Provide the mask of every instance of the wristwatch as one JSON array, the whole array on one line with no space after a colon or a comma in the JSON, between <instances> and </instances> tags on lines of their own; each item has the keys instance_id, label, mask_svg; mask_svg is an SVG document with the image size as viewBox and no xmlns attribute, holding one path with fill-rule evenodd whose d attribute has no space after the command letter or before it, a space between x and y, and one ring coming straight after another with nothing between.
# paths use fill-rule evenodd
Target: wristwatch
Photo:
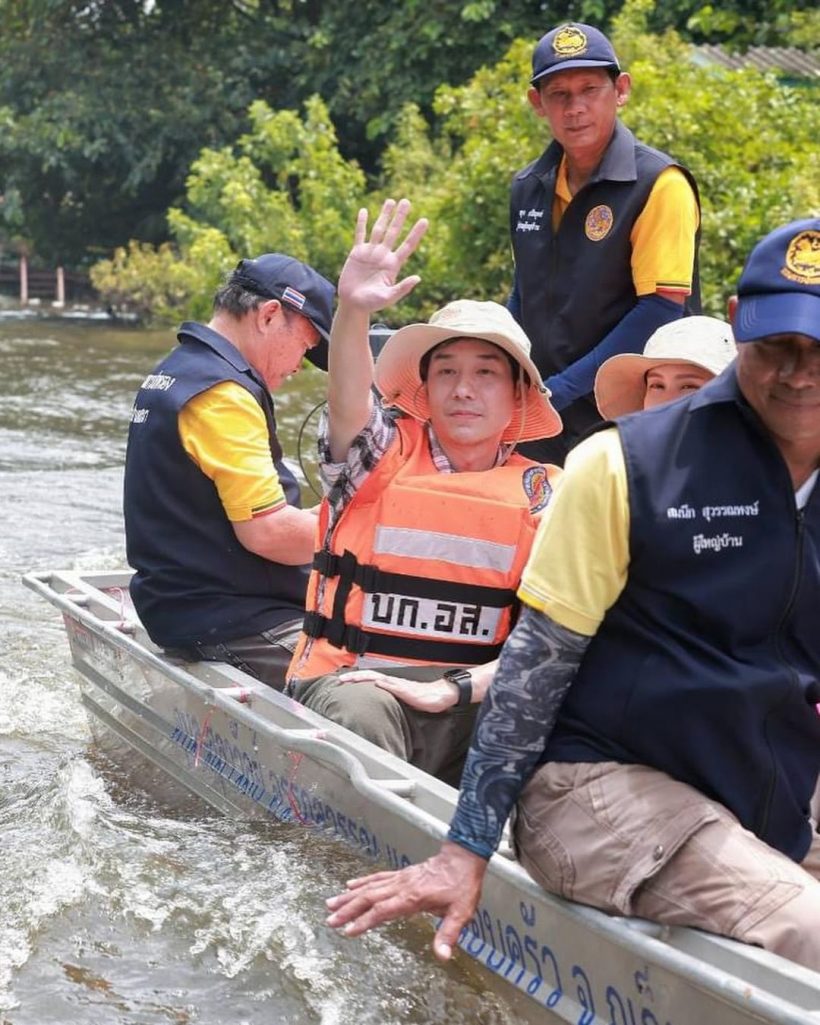
<instances>
[{"instance_id":1,"label":"wristwatch","mask_svg":"<svg viewBox=\"0 0 820 1025\"><path fill-rule=\"evenodd\" d=\"M458 698L456 702L456 707L469 705L472 701L473 692L471 675L467 669L459 667L455 667L445 671L442 675L442 678L455 684L458 689Z\"/></svg>"}]
</instances>

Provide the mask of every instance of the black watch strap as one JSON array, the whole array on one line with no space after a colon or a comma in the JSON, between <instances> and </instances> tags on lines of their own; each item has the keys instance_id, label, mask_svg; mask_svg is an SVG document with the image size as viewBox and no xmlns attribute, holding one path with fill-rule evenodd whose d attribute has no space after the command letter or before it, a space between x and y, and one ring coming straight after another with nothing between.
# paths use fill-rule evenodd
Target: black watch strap
<instances>
[{"instance_id":1,"label":"black watch strap","mask_svg":"<svg viewBox=\"0 0 820 1025\"><path fill-rule=\"evenodd\" d=\"M458 689L458 698L456 703L456 707L465 706L471 704L473 695L472 679L469 671L464 668L457 667L446 670L441 676L450 682L455 683Z\"/></svg>"}]
</instances>

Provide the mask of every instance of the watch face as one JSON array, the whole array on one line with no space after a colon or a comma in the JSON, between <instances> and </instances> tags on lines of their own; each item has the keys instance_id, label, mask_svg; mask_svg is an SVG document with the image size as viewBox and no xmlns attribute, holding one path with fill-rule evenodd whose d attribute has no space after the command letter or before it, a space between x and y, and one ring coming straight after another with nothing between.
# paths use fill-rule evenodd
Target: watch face
<instances>
[{"instance_id":1,"label":"watch face","mask_svg":"<svg viewBox=\"0 0 820 1025\"><path fill-rule=\"evenodd\" d=\"M457 706L465 706L471 704L473 691L472 686L472 679L468 670L463 668L456 668L445 671L442 675L444 679L455 684L458 690Z\"/></svg>"},{"instance_id":2,"label":"watch face","mask_svg":"<svg viewBox=\"0 0 820 1025\"><path fill-rule=\"evenodd\" d=\"M472 681L468 670L457 668L455 669L450 669L444 672L443 677L453 682L466 681Z\"/></svg>"}]
</instances>

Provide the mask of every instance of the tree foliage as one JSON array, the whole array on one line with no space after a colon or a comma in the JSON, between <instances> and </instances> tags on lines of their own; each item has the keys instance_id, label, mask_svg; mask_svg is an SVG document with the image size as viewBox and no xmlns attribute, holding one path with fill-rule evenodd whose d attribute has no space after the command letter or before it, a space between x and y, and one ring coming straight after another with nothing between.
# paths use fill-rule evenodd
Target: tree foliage
<instances>
[{"instance_id":1,"label":"tree foliage","mask_svg":"<svg viewBox=\"0 0 820 1025\"><path fill-rule=\"evenodd\" d=\"M516 36L539 36L555 21L568 17L594 17L594 8L616 7L612 0L600 5L597 0L563 3L546 0L461 0L405 0L401 3L366 4L345 2L324 4L316 30L310 37L303 70L298 73L305 91L321 93L349 151L369 163L378 156L385 138L393 133L399 113L408 101L416 104L429 117L434 94L442 83L463 84L482 66L496 61Z\"/></svg>"},{"instance_id":2,"label":"tree foliage","mask_svg":"<svg viewBox=\"0 0 820 1025\"><path fill-rule=\"evenodd\" d=\"M178 248L178 263L190 269L169 274L167 250L159 250L155 268L144 250L137 251L142 277L164 277L191 288L176 312L199 310L223 271L238 257L275 248L293 252L334 280L349 245L356 210L363 202L374 212L385 195L409 195L416 215L428 216L432 224L413 265L424 281L392 317L396 322L422 316L456 295L504 300L511 281L508 202L510 177L547 145L544 126L531 111L525 95L533 39L515 41L497 65L481 68L466 85L437 90L432 124L413 103L404 106L383 156L381 178L369 186L358 164L342 156L326 106L317 96L306 104L303 115L293 110L276 111L259 101L248 110L249 129L230 147L204 151L191 170L184 208L172 209L169 220ZM747 252L761 236L777 225L820 208L820 192L812 159L820 129L820 112L810 91L791 88L755 70L732 71L691 61L689 45L675 31L651 34L652 0L630 0L612 26L616 45L633 75L634 91L623 118L643 141L668 152L692 170L700 186L703 209L701 272L706 309L721 314ZM94 275L98 288L124 281L130 270L128 253Z\"/></svg>"},{"instance_id":3,"label":"tree foliage","mask_svg":"<svg viewBox=\"0 0 820 1025\"><path fill-rule=\"evenodd\" d=\"M656 6L648 23L654 32L675 28L691 41L726 44L730 49L743 51L752 46L798 46L817 49L820 44L820 13L811 0L725 0L705 4L698 0L666 0Z\"/></svg>"},{"instance_id":4,"label":"tree foliage","mask_svg":"<svg viewBox=\"0 0 820 1025\"><path fill-rule=\"evenodd\" d=\"M112 260L104 260L92 268L92 282L111 307L148 312L153 298L155 319L174 319L182 313L207 319L211 298L224 272L232 268L241 257L279 250L306 260L331 279L335 279L349 244L352 224L365 196L365 178L357 164L340 156L334 129L323 102L316 96L307 103L303 117L293 110L274 111L263 101L255 101L247 112L251 130L239 138L234 146L202 151L187 181L187 207L170 209L169 222L176 246L160 245L152 262L150 245L135 245L118 249ZM136 295L136 304L129 301L132 288Z\"/></svg>"},{"instance_id":5,"label":"tree foliage","mask_svg":"<svg viewBox=\"0 0 820 1025\"><path fill-rule=\"evenodd\" d=\"M246 114L253 100L265 100L273 110L296 108L316 92L323 95L341 132L347 157L361 158L374 170L383 141L402 105L410 98L426 107L441 81L464 81L479 62L499 54L518 31L536 30L543 12L541 0L517 0L508 6L485 0L454 4L445 0L374 5L347 0L4 0L0 4L0 237L20 236L47 260L80 264L132 239L157 242L168 238L167 209L182 200L188 171L202 149L229 146L248 125Z\"/></svg>"},{"instance_id":6,"label":"tree foliage","mask_svg":"<svg viewBox=\"0 0 820 1025\"><path fill-rule=\"evenodd\" d=\"M0 0L0 243L14 237L49 261L80 265L132 240L159 243L172 237L166 211L183 203L189 170L204 149L222 150L251 128L248 114L254 101L264 100L271 111L298 110L313 94L321 95L338 133L340 153L375 179L385 148L408 129L404 109L410 102L436 133L435 147L446 147L449 111L436 90L458 89L497 61L517 37L532 41L557 21L570 17L608 27L622 0L406 0L399 4L363 4L358 0L81 0ZM721 0L720 5L694 0L668 0L649 11L647 27L657 35L672 27L685 39L721 41L733 46L760 43L818 45L820 13L806 0Z\"/></svg>"},{"instance_id":7,"label":"tree foliage","mask_svg":"<svg viewBox=\"0 0 820 1025\"><path fill-rule=\"evenodd\" d=\"M634 81L634 92L623 118L642 140L673 155L693 172L700 189L703 214L701 269L706 306L711 313L724 314L726 296L731 292L748 251L761 237L782 223L820 211L820 190L811 155L820 131L820 111L811 90L787 87L774 76L749 69L733 71L714 66L699 66L690 61L688 47L674 31L657 38L646 33L653 0L631 0L615 23L614 39L620 51L626 55Z\"/></svg>"},{"instance_id":8,"label":"tree foliage","mask_svg":"<svg viewBox=\"0 0 820 1025\"><path fill-rule=\"evenodd\" d=\"M220 145L234 137L252 100L264 91L283 91L290 85L286 69L292 43L288 35L271 32L265 40L250 30L253 23L241 4L220 0L184 0L152 4L127 0L0 0L0 120L0 194L6 198L0 209L0 225L31 240L34 248L51 261L83 262L88 253L96 257L130 238L157 241L167 238L165 212L181 196L192 160L205 145Z\"/></svg>"}]
</instances>

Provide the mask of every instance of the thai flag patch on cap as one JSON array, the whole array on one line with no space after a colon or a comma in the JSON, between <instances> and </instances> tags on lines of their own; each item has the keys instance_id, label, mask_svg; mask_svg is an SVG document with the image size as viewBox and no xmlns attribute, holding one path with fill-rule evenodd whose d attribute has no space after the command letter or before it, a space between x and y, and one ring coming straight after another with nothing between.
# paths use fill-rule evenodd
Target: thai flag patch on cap
<instances>
[{"instance_id":1,"label":"thai flag patch on cap","mask_svg":"<svg viewBox=\"0 0 820 1025\"><path fill-rule=\"evenodd\" d=\"M286 301L298 309L302 309L304 306L307 298L300 292L288 285L284 290L282 296L282 300Z\"/></svg>"}]
</instances>

